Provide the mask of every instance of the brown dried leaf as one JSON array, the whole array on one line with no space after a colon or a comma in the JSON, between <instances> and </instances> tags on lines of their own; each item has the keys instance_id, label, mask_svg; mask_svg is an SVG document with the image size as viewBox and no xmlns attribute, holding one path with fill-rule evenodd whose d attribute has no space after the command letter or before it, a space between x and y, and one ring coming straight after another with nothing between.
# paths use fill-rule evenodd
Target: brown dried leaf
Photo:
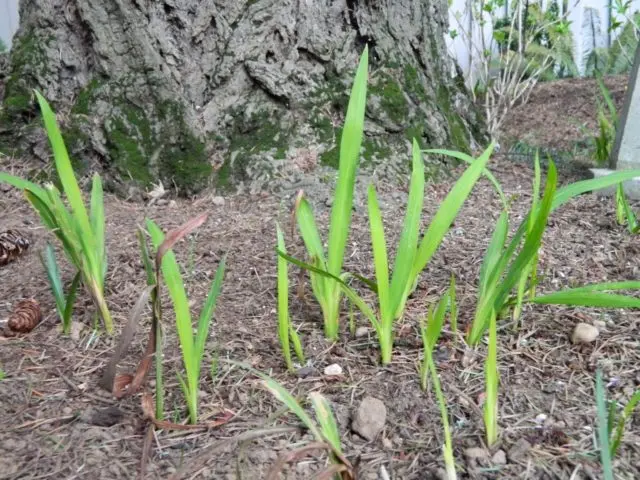
<instances>
[{"instance_id":1,"label":"brown dried leaf","mask_svg":"<svg viewBox=\"0 0 640 480\"><path fill-rule=\"evenodd\" d=\"M163 242L159 247L156 256L156 269L159 270L160 268L162 258L166 252L172 248L174 244L200 226L206 221L208 215L205 213L188 221L181 226L167 233Z\"/></svg>"},{"instance_id":2,"label":"brown dried leaf","mask_svg":"<svg viewBox=\"0 0 640 480\"><path fill-rule=\"evenodd\" d=\"M118 345L114 354L107 365L99 385L108 391L113 393L116 397L120 398L127 393L131 393L131 389L127 392L123 390L134 381L134 377L130 375L120 375L116 379L116 372L117 364L125 354L137 330L138 324L144 308L151 292L156 286L148 286L141 294L131 313L129 321L122 331ZM155 346L155 329L152 329L154 344Z\"/></svg>"}]
</instances>

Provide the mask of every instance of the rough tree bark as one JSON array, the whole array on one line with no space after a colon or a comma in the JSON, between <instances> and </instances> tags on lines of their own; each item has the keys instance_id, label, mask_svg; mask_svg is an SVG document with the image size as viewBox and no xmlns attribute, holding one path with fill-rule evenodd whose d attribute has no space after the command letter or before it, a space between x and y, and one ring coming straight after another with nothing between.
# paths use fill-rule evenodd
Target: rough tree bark
<instances>
[{"instance_id":1,"label":"rough tree bark","mask_svg":"<svg viewBox=\"0 0 640 480\"><path fill-rule=\"evenodd\" d=\"M415 135L423 146L443 146L466 150L484 134L482 124L446 51L447 0L100 0L20 0L20 27L13 42L0 122L0 148L17 146L43 159L49 156L31 89L38 88L56 109L77 169L100 167L113 187L147 186L158 179L184 193L195 192L207 184L260 187L280 171L315 163L337 164L340 128L355 67L365 43L370 45L370 73L366 133L363 149L363 167L398 158L409 166L408 139Z\"/></svg>"}]
</instances>

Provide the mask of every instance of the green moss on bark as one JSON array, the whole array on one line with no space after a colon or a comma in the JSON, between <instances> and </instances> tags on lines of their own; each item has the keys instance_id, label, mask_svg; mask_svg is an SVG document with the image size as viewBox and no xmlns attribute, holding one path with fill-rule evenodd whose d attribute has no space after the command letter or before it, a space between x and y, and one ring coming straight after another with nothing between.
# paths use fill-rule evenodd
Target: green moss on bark
<instances>
[{"instance_id":1,"label":"green moss on bark","mask_svg":"<svg viewBox=\"0 0 640 480\"><path fill-rule=\"evenodd\" d=\"M114 167L120 175L144 186L148 186L157 179L176 186L184 193L193 193L205 186L212 172L212 168L207 159L204 143L195 137L189 130L184 120L182 106L176 102L162 101L156 104L154 109L142 109L121 97L114 102L114 108L104 125L109 155Z\"/></svg>"}]
</instances>

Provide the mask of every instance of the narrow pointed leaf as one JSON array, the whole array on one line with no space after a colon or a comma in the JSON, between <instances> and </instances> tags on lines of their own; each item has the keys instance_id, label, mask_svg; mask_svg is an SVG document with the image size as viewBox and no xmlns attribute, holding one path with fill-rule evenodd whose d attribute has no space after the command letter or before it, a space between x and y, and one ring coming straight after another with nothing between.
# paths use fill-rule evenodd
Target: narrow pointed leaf
<instances>
[{"instance_id":1,"label":"narrow pointed leaf","mask_svg":"<svg viewBox=\"0 0 640 480\"><path fill-rule=\"evenodd\" d=\"M368 204L371 240L378 290L379 306L382 318L385 319L392 314L390 301L388 264L384 230L378 202L374 186L370 184L368 192Z\"/></svg>"},{"instance_id":2,"label":"narrow pointed leaf","mask_svg":"<svg viewBox=\"0 0 640 480\"><path fill-rule=\"evenodd\" d=\"M390 315L394 315L403 299L404 292L411 287L410 276L417 251L424 195L424 166L418 143L413 139L413 163L410 188L403 228L398 246L395 263L391 279L390 294Z\"/></svg>"},{"instance_id":3,"label":"narrow pointed leaf","mask_svg":"<svg viewBox=\"0 0 640 480\"><path fill-rule=\"evenodd\" d=\"M330 227L328 241L329 248L328 255L328 271L338 276L341 272L346 244L349 231L353 200L353 192L363 136L367 91L368 67L368 46L365 47L361 56L352 87L341 137L340 152L340 161L334 201L332 206Z\"/></svg>"}]
</instances>

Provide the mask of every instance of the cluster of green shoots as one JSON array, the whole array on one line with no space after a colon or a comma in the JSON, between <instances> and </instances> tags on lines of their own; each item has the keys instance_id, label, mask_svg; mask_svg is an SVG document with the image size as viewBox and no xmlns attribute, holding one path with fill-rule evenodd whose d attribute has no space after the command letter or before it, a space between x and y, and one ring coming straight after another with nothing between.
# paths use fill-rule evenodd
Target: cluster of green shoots
<instances>
[{"instance_id":1,"label":"cluster of green shoots","mask_svg":"<svg viewBox=\"0 0 640 480\"><path fill-rule=\"evenodd\" d=\"M57 175L66 199L52 182L42 187L31 182L0 171L0 182L5 182L23 191L27 199L47 229L57 237L67 258L77 271L66 293L54 246L48 243L40 256L54 297L57 311L65 334L70 333L73 307L80 285L84 286L94 303L108 334L114 333L114 326L104 293L107 268L107 258L105 244L105 218L102 183L98 173L93 176L88 212L53 111L42 95L35 91L54 156ZM174 231L172 238L166 239L159 227L152 220L147 219L147 228L156 251L156 267L152 264L143 234L139 232L140 245L149 287L143 294L143 298L151 297L153 307L156 368L156 419L163 419L162 341L159 284L162 275L173 304L185 375L178 378L186 403L190 422L196 424L198 416L198 390L206 340L221 287L225 266L225 257L220 263L194 332L189 304L180 270L170 247L203 221L186 223L187 229ZM141 313L139 308L134 313Z\"/></svg>"},{"instance_id":2,"label":"cluster of green shoots","mask_svg":"<svg viewBox=\"0 0 640 480\"><path fill-rule=\"evenodd\" d=\"M640 299L612 292L640 288L640 281L612 282L589 285L537 296L536 292L539 252L551 212L582 193L620 184L639 175L640 171L621 171L605 177L577 182L558 189L556 167L551 160L543 187L540 163L536 157L532 202L529 211L508 241L510 227L508 205L500 186L487 167L493 151L493 143L477 158L458 152L438 149L422 150L415 138L412 143L412 167L407 205L395 260L390 268L382 217L375 185L368 187L368 216L375 275L375 280L342 269L350 230L353 197L362 141L367 97L368 49L364 49L356 72L341 137L339 168L326 248L310 204L302 192L297 199L294 215L309 258L302 261L287 254L283 232L276 223L278 332L287 369L294 370L291 350L302 364L305 360L302 342L290 319L288 262L309 271L312 290L323 314L325 338L335 342L339 337L344 297L366 317L376 332L382 366L392 362L395 324L405 316L406 306L419 281L420 276L438 250L480 177L489 179L503 205L480 268L475 311L464 341L472 348L486 342L484 418L487 444L490 448L499 441L498 407L499 397L498 324L510 315L516 329L525 303L624 308L640 308ZM52 183L43 187L2 172L0 180L21 189L48 229L57 237L76 273L66 295L52 244L47 246L42 257L65 333L69 331L74 301L81 283L90 295L108 333L114 330L104 293L107 264L102 184L99 176L94 174L88 213L54 115L45 99L36 92L54 155L57 172L67 201ZM135 321L149 297L152 305L152 326L148 351L156 359L156 421L164 415L160 287L163 279L172 302L185 374L177 374L192 425L198 421L198 394L206 345L225 270L225 257L221 260L194 328L183 277L172 249L177 242L204 223L206 216L201 216L166 234L150 218L145 221L155 254L153 263L142 228L137 232L148 284L131 316ZM455 277L436 305L429 308L420 324L424 350L419 370L420 386L426 391L430 378L439 404L445 437L443 451L448 479L456 478L452 438L445 397L432 353L441 335L448 312L454 339L457 334L458 312ZM302 420L329 453L332 464L327 474L349 478L354 470L341 451L340 433L328 403L319 393L309 396L316 414L317 424L284 388L258 371L268 389ZM451 156L468 165L437 210L421 237L420 233L425 188L423 153ZM615 454L627 418L639 400L634 396L618 423L610 454ZM628 204L619 192L619 211L631 226ZM351 283L355 280L375 296L375 307ZM129 342L131 331L122 332ZM608 426L613 422L610 408ZM607 431L607 439L611 436L612 426Z\"/></svg>"},{"instance_id":3,"label":"cluster of green shoots","mask_svg":"<svg viewBox=\"0 0 640 480\"><path fill-rule=\"evenodd\" d=\"M63 201L61 193L53 183L49 183L42 187L31 182L0 171L0 182L5 182L23 191L27 199L39 215L42 222L59 240L68 259L77 271L78 280L74 280L68 294L65 296L53 250L48 248L43 260L54 294L57 308L62 320L64 332L69 333L72 306L80 279L91 297L108 333L113 333L113 323L105 298L104 290L107 267L107 259L105 247L105 219L102 183L99 175L93 175L89 212L87 210L53 111L39 92L35 92L41 109L44 123L53 152L57 174L68 204Z\"/></svg>"},{"instance_id":4,"label":"cluster of green shoots","mask_svg":"<svg viewBox=\"0 0 640 480\"><path fill-rule=\"evenodd\" d=\"M636 215L629 203L626 196L623 183L619 183L616 189L616 218L619 225L625 225L630 233L634 234L640 232L640 226L638 223Z\"/></svg>"},{"instance_id":5,"label":"cluster of green shoots","mask_svg":"<svg viewBox=\"0 0 640 480\"><path fill-rule=\"evenodd\" d=\"M308 271L313 293L323 313L325 336L332 341L337 340L340 331L341 301L343 295L371 322L378 340L381 365L391 363L394 343L394 325L403 317L407 300L417 285L421 273L435 254L477 182L483 175L491 181L504 207L498 218L480 269L475 313L466 335L467 346L476 347L486 340L484 419L487 445L491 447L499 441L498 408L499 395L498 324L509 315L517 329L525 303L610 307L640 307L640 299L608 292L615 290L640 288L640 282L614 282L590 285L543 295L536 294L539 253L549 217L554 210L581 194L618 184L640 174L638 170L619 172L603 178L579 181L558 189L556 164L550 160L544 186L539 159L536 155L532 202L529 211L509 241L510 222L507 202L499 184L487 168L493 144L476 159L462 153L443 150L421 150L417 142L413 140L412 167L406 211L393 268L390 272L383 225L375 186L370 184L368 192L368 214L376 280L367 279L356 273L343 271L343 261L350 228L353 193L363 131L366 90L367 52L365 48L355 76L341 139L340 163L330 221L326 251L309 202L301 193L297 199L295 213L299 229L308 254L308 261L287 255L281 231L278 227L278 268L280 338L288 368L291 368L290 341L294 343L297 356L303 359L299 338L291 325L288 310L286 268L284 259ZM439 402L445 436L444 457L448 478L456 478L452 443L445 398L440 385L432 352L441 334L446 313L450 313L452 332L457 330L456 280L452 278L450 287L434 308L430 308L420 327L424 344L420 373L420 384L425 390L430 376ZM422 153L448 155L469 164L442 203L419 241L425 183ZM351 280L360 281L377 299L375 309L351 285Z\"/></svg>"},{"instance_id":6,"label":"cluster of green shoots","mask_svg":"<svg viewBox=\"0 0 640 480\"><path fill-rule=\"evenodd\" d=\"M600 455L605 480L614 480L613 467L612 462L620 446L624 432L625 425L629 420L635 409L640 402L640 390L636 391L629 400L623 409L621 413L617 413L617 402L606 400L606 391L600 369L596 373L596 384L595 388L596 396L596 405L598 421L598 436L600 451Z\"/></svg>"},{"instance_id":7,"label":"cluster of green shoots","mask_svg":"<svg viewBox=\"0 0 640 480\"><path fill-rule=\"evenodd\" d=\"M605 85L601 76L597 76L597 80L605 106L601 101L598 107L597 118L598 133L590 138L594 151L593 155L596 164L600 166L604 165L609 161L615 140L616 134L619 127L619 118L616 107L610 92Z\"/></svg>"}]
</instances>

